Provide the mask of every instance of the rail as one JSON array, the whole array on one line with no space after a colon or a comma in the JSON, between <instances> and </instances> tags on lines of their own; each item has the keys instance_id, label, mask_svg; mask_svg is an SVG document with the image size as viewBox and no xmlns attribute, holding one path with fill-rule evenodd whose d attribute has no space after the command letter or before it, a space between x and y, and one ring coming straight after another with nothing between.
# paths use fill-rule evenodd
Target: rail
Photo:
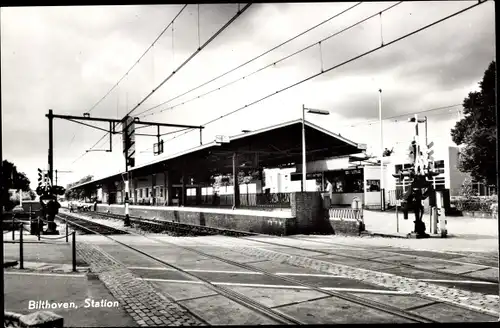
<instances>
[{"instance_id":1,"label":"rail","mask_svg":"<svg viewBox=\"0 0 500 328\"><path fill-rule=\"evenodd\" d=\"M212 290L245 307L253 310L281 324L288 325L293 325L302 324L302 323L292 318L288 315L253 300L245 295L222 286L217 285L206 278L188 271L174 264L165 262L165 261L133 246L106 235L102 235L98 231L94 231L95 234L99 234L128 249L132 250L160 263L165 266L175 270L195 280L199 281ZM70 216L72 215L68 214L66 215Z\"/></svg>"},{"instance_id":2,"label":"rail","mask_svg":"<svg viewBox=\"0 0 500 328\"><path fill-rule=\"evenodd\" d=\"M198 233L213 234L218 234L234 236L254 236L260 234L250 232L206 226L184 223L159 219L147 219L139 217L130 216L131 223L132 223L148 227L153 230L158 230L162 231L166 229L172 229L169 231L178 232L184 232L188 231L190 232L194 231ZM90 215L95 215L120 220L124 220L124 216L117 214L98 212L100 213L91 212Z\"/></svg>"}]
</instances>

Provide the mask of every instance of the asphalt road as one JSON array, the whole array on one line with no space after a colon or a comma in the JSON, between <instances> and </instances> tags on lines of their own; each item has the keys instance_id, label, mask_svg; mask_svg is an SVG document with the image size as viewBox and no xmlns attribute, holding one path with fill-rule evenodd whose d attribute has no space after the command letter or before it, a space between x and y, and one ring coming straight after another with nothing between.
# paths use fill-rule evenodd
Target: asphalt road
<instances>
[{"instance_id":1,"label":"asphalt road","mask_svg":"<svg viewBox=\"0 0 500 328\"><path fill-rule=\"evenodd\" d=\"M5 292L4 296L5 310L18 313L27 314L44 309L30 309L30 301L47 301L51 303L60 303L63 307L54 309L46 309L60 315L64 318L64 327L111 327L122 326L126 327L137 326L134 320L120 307L97 307L84 303L87 298L98 302L102 300L115 301L113 297L102 283L98 280L88 280L86 276L81 274L76 275L41 273L33 273L6 271L5 276ZM71 307L73 302L76 307ZM65 303L69 305L64 308Z\"/></svg>"}]
</instances>

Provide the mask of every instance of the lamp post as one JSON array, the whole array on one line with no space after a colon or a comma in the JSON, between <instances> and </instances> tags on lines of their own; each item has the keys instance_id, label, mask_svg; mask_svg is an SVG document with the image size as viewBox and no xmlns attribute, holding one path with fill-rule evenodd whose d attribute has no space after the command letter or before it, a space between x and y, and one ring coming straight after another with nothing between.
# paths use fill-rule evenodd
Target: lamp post
<instances>
[{"instance_id":1,"label":"lamp post","mask_svg":"<svg viewBox=\"0 0 500 328\"><path fill-rule=\"evenodd\" d=\"M301 192L305 192L306 178L306 150L305 129L305 114L307 110L307 114L308 113L320 115L328 115L331 113L330 112L326 110L314 109L306 108L304 104L302 107L302 175Z\"/></svg>"},{"instance_id":2,"label":"lamp post","mask_svg":"<svg viewBox=\"0 0 500 328\"><path fill-rule=\"evenodd\" d=\"M383 159L384 155L383 140L383 131L382 110L382 100L381 96L383 90L379 89L379 110L380 132L380 184L380 195L381 207L381 211L385 211L384 182L384 174Z\"/></svg>"}]
</instances>

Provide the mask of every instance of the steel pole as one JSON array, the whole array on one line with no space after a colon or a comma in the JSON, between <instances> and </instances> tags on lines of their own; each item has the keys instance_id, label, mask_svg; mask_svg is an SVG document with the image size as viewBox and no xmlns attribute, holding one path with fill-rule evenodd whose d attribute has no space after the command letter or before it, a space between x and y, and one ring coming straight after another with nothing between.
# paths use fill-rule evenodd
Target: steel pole
<instances>
[{"instance_id":1,"label":"steel pole","mask_svg":"<svg viewBox=\"0 0 500 328\"><path fill-rule=\"evenodd\" d=\"M49 109L49 112L47 116L49 120L49 152L48 156L49 172L49 177L50 181L52 187L53 184L53 168L54 170L53 163L53 113L52 109Z\"/></svg>"},{"instance_id":2,"label":"steel pole","mask_svg":"<svg viewBox=\"0 0 500 328\"><path fill-rule=\"evenodd\" d=\"M23 269L24 269L23 248L23 227L21 223L20 228L20 267L18 268Z\"/></svg>"},{"instance_id":3,"label":"steel pole","mask_svg":"<svg viewBox=\"0 0 500 328\"><path fill-rule=\"evenodd\" d=\"M76 233L74 230L72 233L72 271L74 272L78 271L76 269Z\"/></svg>"},{"instance_id":4,"label":"steel pole","mask_svg":"<svg viewBox=\"0 0 500 328\"><path fill-rule=\"evenodd\" d=\"M2 134L3 136L2 127L2 106L0 106L0 218L3 218L4 213L3 212L3 198L4 192L8 192L4 188L3 164L3 153L2 149L3 141ZM0 293L4 296L4 270L2 270L0 274ZM0 234L0 241L1 255L4 259L4 235L2 230L2 234ZM0 301L0 313L4 313L5 307L4 301Z\"/></svg>"},{"instance_id":5,"label":"steel pole","mask_svg":"<svg viewBox=\"0 0 500 328\"><path fill-rule=\"evenodd\" d=\"M425 146L427 149L428 145L428 123L427 116L425 116Z\"/></svg>"},{"instance_id":6,"label":"steel pole","mask_svg":"<svg viewBox=\"0 0 500 328\"><path fill-rule=\"evenodd\" d=\"M128 169L127 167L125 186L125 220L124 224L125 226L129 226L130 225L129 218L129 202L128 198L129 192L129 186L128 173Z\"/></svg>"},{"instance_id":7,"label":"steel pole","mask_svg":"<svg viewBox=\"0 0 500 328\"><path fill-rule=\"evenodd\" d=\"M383 90L379 89L379 111L380 133L380 185L380 192L381 210L385 212L385 202L384 198L385 194L384 185L384 177L383 156L384 152L383 141L383 131L382 110L382 96L381 98L382 91Z\"/></svg>"},{"instance_id":8,"label":"steel pole","mask_svg":"<svg viewBox=\"0 0 500 328\"><path fill-rule=\"evenodd\" d=\"M302 177L301 192L304 192L306 187L306 150L305 129L305 105L303 105L302 108Z\"/></svg>"},{"instance_id":9,"label":"steel pole","mask_svg":"<svg viewBox=\"0 0 500 328\"><path fill-rule=\"evenodd\" d=\"M496 116L496 151L497 155L496 162L496 167L497 171L496 178L497 186L496 184L497 203L498 205L498 193L500 190L500 177L499 173L500 167L500 163L498 155L500 149L499 144L500 136L500 132L498 116L498 99L497 92L495 92L495 107L497 115ZM500 281L500 238L497 238L498 242L498 261L499 277ZM498 232L500 236L500 221L498 218L498 207L497 209ZM495 81L495 90L498 90L498 83L496 78ZM496 9L498 9L498 2L496 2ZM500 288L499 290L499 296L500 294ZM496 62L495 64L495 65L497 69ZM500 322L500 317L499 320Z\"/></svg>"}]
</instances>

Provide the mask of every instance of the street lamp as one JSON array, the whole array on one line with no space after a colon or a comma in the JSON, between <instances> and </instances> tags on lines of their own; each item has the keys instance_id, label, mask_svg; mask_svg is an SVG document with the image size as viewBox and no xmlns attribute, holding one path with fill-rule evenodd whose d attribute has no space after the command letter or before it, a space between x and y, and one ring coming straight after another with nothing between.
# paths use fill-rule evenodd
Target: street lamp
<instances>
[{"instance_id":1,"label":"street lamp","mask_svg":"<svg viewBox=\"0 0 500 328\"><path fill-rule=\"evenodd\" d=\"M330 112L326 110L314 109L306 108L304 104L302 107L302 177L301 192L304 192L305 187L306 183L306 151L305 130L305 114L307 110L307 114L308 113L320 115L328 115L331 113Z\"/></svg>"}]
</instances>

